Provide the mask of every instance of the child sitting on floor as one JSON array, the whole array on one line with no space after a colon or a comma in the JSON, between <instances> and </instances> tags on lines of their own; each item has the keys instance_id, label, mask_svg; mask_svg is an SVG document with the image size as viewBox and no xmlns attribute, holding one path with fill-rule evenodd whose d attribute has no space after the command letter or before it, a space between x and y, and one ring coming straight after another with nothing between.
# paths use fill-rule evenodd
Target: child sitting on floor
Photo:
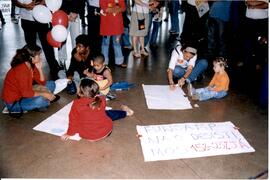
<instances>
[{"instance_id":1,"label":"child sitting on floor","mask_svg":"<svg viewBox=\"0 0 270 180\"><path fill-rule=\"evenodd\" d=\"M69 114L69 126L66 134L62 135L61 138L63 140L67 140L73 135L79 133L80 137L84 138L91 141L97 141L107 137L111 134L112 130L112 121L116 120L130 116L134 113L128 106L123 105L121 106L122 110L105 110L106 105L105 96L98 96L99 91L99 87L97 83L90 79L85 78L81 80L78 95L81 98L74 100L74 101Z\"/></svg>"},{"instance_id":2,"label":"child sitting on floor","mask_svg":"<svg viewBox=\"0 0 270 180\"><path fill-rule=\"evenodd\" d=\"M229 78L225 70L225 67L227 67L227 60L222 57L217 57L213 62L213 69L215 73L211 81L207 87L203 88L195 89L191 87L192 88L188 88L188 94L191 95L193 100L197 100L202 101L207 100L213 98L219 99L225 97L227 94L229 86Z\"/></svg>"}]
</instances>

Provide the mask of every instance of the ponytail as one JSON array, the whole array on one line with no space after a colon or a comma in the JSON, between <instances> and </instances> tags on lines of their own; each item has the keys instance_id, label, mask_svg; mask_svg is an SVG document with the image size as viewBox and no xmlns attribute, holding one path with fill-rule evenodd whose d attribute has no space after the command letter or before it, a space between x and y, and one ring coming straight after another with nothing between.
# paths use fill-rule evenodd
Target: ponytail
<instances>
[{"instance_id":1,"label":"ponytail","mask_svg":"<svg viewBox=\"0 0 270 180\"><path fill-rule=\"evenodd\" d=\"M100 97L99 96L95 96L94 101L89 104L89 106L93 109L97 109L95 108L99 109L101 105L101 101L102 102Z\"/></svg>"}]
</instances>

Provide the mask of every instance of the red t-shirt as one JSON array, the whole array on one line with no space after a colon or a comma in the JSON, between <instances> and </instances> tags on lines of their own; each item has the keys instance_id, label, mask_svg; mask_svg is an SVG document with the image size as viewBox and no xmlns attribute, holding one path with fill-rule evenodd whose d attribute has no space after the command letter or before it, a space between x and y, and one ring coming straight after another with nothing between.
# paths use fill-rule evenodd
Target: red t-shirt
<instances>
[{"instance_id":1,"label":"red t-shirt","mask_svg":"<svg viewBox=\"0 0 270 180\"><path fill-rule=\"evenodd\" d=\"M112 121L106 114L105 110L106 102L104 97L100 97L102 101L99 110L98 108L92 109L89 105L90 103L94 101L94 99L92 98L83 98L85 97L78 99L74 100L71 110L69 114L69 125L67 133L69 135L74 135L75 133L79 133L80 137L91 140L97 140L109 134L112 130Z\"/></svg>"},{"instance_id":2,"label":"red t-shirt","mask_svg":"<svg viewBox=\"0 0 270 180\"><path fill-rule=\"evenodd\" d=\"M35 67L33 73L32 72L27 66L25 63L22 63L13 68L10 69L7 73L4 82L2 94L2 97L4 101L10 104L21 99L22 98L29 98L34 96L34 92L32 88L33 82L34 81L38 83L38 84L45 85L46 81L40 81L40 76L38 71Z\"/></svg>"},{"instance_id":3,"label":"red t-shirt","mask_svg":"<svg viewBox=\"0 0 270 180\"><path fill-rule=\"evenodd\" d=\"M123 34L124 30L123 20L122 15L122 13L113 14L111 13L106 13L106 9L109 7L113 7L116 6L115 0L100 0L100 7L106 15L107 16L101 15L100 30L100 35L105 36L115 35L119 35ZM126 6L124 0L119 0L119 6L123 9L121 10L125 10Z\"/></svg>"}]
</instances>

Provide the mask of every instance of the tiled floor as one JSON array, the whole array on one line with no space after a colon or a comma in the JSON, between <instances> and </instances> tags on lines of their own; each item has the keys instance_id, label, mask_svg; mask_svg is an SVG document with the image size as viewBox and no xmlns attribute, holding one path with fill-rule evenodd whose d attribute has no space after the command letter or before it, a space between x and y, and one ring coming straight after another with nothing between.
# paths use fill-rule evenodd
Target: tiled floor
<instances>
[{"instance_id":1,"label":"tiled floor","mask_svg":"<svg viewBox=\"0 0 270 180\"><path fill-rule=\"evenodd\" d=\"M19 178L133 178L194 178L192 179L203 178L209 179L214 178L240 178L244 179L255 176L268 169L268 116L267 111L262 109L250 98L236 89L231 88L229 96L221 100L213 100L205 102L198 102L199 107L191 110L177 110L173 111L157 110L151 110L147 108L141 84L166 85L166 69L168 64L171 44L168 40L168 35L163 31L160 41L160 47L152 52L148 58L133 60L132 56L128 56L128 69L112 68L115 81L125 80L136 84L136 87L128 91L117 91L117 99L109 102L108 105L117 108L122 104L128 104L135 112L134 116L114 122L114 128L111 136L99 142L91 143L84 140L62 142L59 137L35 131L32 128L54 113L76 97L60 92L61 98L57 103L50 106L47 112L29 112L20 119L13 119L7 115L0 114L0 177ZM136 136L136 125L150 125L193 122L224 122L229 120L239 127L242 134L256 151L251 153L184 159L150 162L144 162L140 141ZM0 32L0 86L2 90L3 80L9 67L9 63L16 50L24 45L24 40L21 27L8 21L6 25ZM199 83L195 83L194 87L199 87L209 82L209 77ZM163 30L168 28L164 22ZM4 107L2 101L0 107ZM262 178L268 178L265 174Z\"/></svg>"}]
</instances>

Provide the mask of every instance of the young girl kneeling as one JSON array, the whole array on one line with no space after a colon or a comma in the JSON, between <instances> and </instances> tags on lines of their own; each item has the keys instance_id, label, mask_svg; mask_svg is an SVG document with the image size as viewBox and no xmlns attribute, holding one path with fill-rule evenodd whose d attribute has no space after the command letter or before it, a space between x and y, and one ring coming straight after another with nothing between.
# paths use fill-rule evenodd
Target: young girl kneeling
<instances>
[{"instance_id":1,"label":"young girl kneeling","mask_svg":"<svg viewBox=\"0 0 270 180\"><path fill-rule=\"evenodd\" d=\"M134 112L128 107L123 105L121 110L105 110L106 105L105 96L98 96L99 88L98 84L94 81L86 78L87 79L82 79L80 85L78 95L81 98L74 100L74 101L69 114L69 126L66 134L62 135L61 140L67 140L73 135L77 133L83 138L92 141L97 141L109 136L112 131L112 121L133 115Z\"/></svg>"}]
</instances>

